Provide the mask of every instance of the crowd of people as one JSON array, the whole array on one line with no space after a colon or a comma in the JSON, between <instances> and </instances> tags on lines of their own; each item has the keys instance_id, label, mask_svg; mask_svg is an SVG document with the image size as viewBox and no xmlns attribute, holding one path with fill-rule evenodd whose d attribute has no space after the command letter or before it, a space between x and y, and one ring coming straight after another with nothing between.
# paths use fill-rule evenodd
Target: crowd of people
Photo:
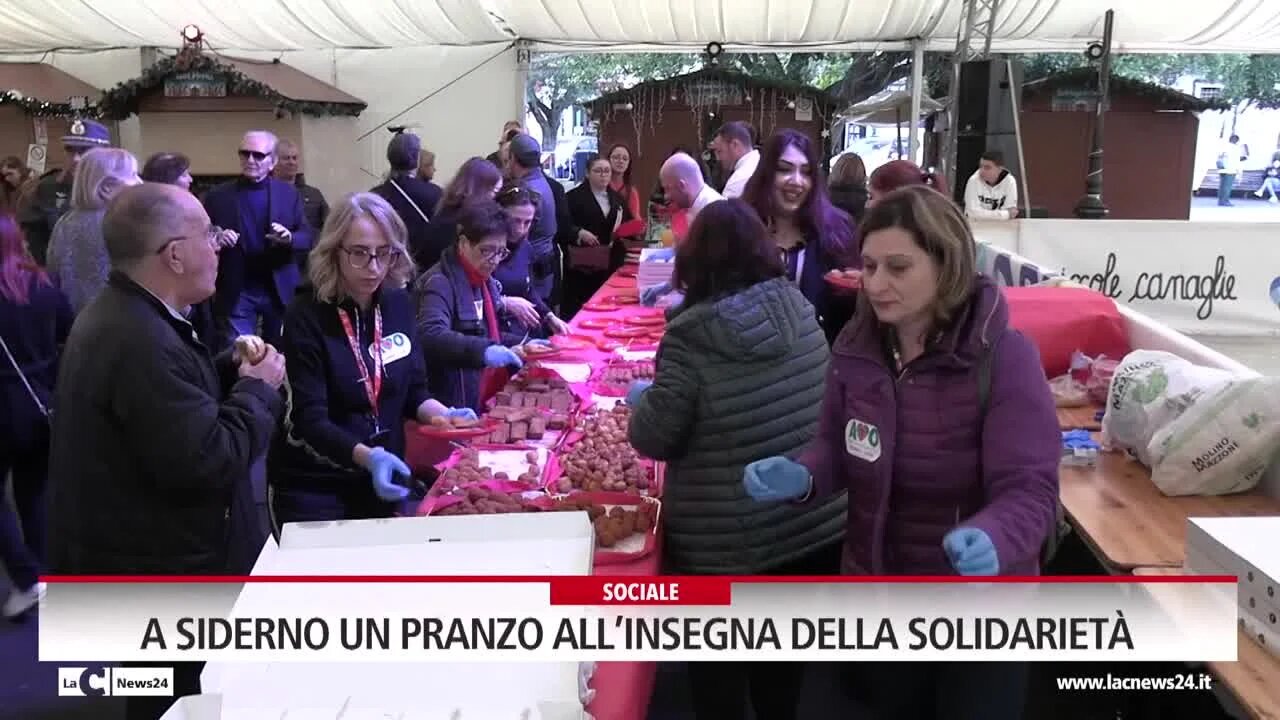
<instances>
[{"instance_id":1,"label":"crowd of people","mask_svg":"<svg viewBox=\"0 0 1280 720\"><path fill-rule=\"evenodd\" d=\"M587 180L567 193L543 172L540 144L514 123L504 128L496 154L468 159L441 189L418 136L401 132L389 144L386 182L330 203L300 178L297 147L264 131L247 132L237 149L242 176L195 197L187 158L167 152L143 162L110 144L105 128L86 119L65 140L71 167L0 214L0 334L7 357L0 367L7 428L0 438L0 471L12 477L16 509L0 510L0 552L14 587L3 613L17 617L39 602L41 569L68 574L245 574L268 533L289 522L390 517L408 511L433 477L416 477L405 461L405 420L475 419L487 390L523 365L528 347L569 329L566 320L624 261L629 237L652 215L631 180L631 150L622 144L587 162ZM676 151L663 164L652 202L685 217L668 288L667 329L657 354L655 378L632 385L630 441L641 454L668 463L664 500L664 569L691 574L1034 574L1055 517L1060 432L1035 346L1011 328L1000 290L976 271L973 232L939 177L901 159L867 173L855 155L840 158L828 187L815 141L796 130L780 129L758 147L750 125L728 122L710 145L728 176L717 191L694 154ZM875 717L1014 718L1025 688L1024 667L938 664L903 672L892 666L858 668ZM703 663L690 668L697 718L722 717L795 718L804 665ZM129 718L156 718L172 698L133 698ZM199 692L198 664L175 667L176 695ZM825 280L831 270L860 271L861 289L844 291Z\"/></svg>"}]
</instances>

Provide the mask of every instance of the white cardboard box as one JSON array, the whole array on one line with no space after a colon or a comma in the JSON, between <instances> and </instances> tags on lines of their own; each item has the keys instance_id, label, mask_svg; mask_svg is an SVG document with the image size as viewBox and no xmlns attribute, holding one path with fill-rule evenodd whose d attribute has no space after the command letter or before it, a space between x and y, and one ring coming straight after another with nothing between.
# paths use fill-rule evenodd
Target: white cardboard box
<instances>
[{"instance_id":1,"label":"white cardboard box","mask_svg":"<svg viewBox=\"0 0 1280 720\"><path fill-rule=\"evenodd\" d=\"M445 720L449 718L516 716L529 709L529 720L578 720L586 716L580 701L579 667L577 663L208 663L201 677L204 694L165 715L165 720L245 719L300 720L358 719ZM253 575L587 575L592 571L594 533L585 513L538 513L530 514L404 518L285 525L279 545L269 539L253 569ZM270 586L247 583L233 614L255 615L276 608L263 604ZM376 605L377 590L341 584L326 592L365 592ZM289 609L275 609L277 614L288 615ZM217 702L203 698L219 696Z\"/></svg>"},{"instance_id":2,"label":"white cardboard box","mask_svg":"<svg viewBox=\"0 0 1280 720\"><path fill-rule=\"evenodd\" d=\"M1219 574L1236 576L1241 621L1255 639L1261 632L1266 636L1280 633L1280 558L1275 549L1280 538L1280 516L1259 516L1255 517L1212 517L1188 519L1184 569L1191 573L1208 575ZM1263 642L1264 647L1280 656L1280 644Z\"/></svg>"}]
</instances>

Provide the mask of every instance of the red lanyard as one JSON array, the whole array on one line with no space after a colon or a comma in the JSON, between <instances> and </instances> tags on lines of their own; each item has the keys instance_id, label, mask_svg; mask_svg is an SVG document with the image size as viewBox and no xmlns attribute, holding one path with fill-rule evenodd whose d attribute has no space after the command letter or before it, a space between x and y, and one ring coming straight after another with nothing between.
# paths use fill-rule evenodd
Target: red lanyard
<instances>
[{"instance_id":1,"label":"red lanyard","mask_svg":"<svg viewBox=\"0 0 1280 720\"><path fill-rule=\"evenodd\" d=\"M378 403L383 377L382 332L382 319L379 307L374 308L374 334L371 352L375 365L371 376L360 348L360 341L357 334L353 331L352 324L347 314L338 308L338 312L360 372L360 380L364 385L374 417L378 418Z\"/></svg>"}]
</instances>

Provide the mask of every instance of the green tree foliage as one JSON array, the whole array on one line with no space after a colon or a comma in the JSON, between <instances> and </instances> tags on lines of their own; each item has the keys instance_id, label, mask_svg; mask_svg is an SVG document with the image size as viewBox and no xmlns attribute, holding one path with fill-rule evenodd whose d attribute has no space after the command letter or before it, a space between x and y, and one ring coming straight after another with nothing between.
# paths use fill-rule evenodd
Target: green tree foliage
<instances>
[{"instance_id":1,"label":"green tree foliage","mask_svg":"<svg viewBox=\"0 0 1280 720\"><path fill-rule=\"evenodd\" d=\"M1223 85L1222 98L1240 110L1253 104L1263 107L1280 107L1280 56L1231 54L1211 55L1132 54L1113 57L1113 72L1118 75L1129 77L1167 86L1173 86L1181 76L1190 76L1203 81ZM1029 81L1041 78L1060 71L1084 66L1088 63L1083 54L1042 54L1021 56L1025 79Z\"/></svg>"}]
</instances>

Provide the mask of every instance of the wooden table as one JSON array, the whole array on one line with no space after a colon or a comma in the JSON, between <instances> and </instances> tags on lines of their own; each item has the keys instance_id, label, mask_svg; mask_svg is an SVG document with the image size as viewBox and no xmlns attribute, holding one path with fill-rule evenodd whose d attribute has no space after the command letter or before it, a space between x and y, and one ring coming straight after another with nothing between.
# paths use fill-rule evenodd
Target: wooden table
<instances>
[{"instance_id":1,"label":"wooden table","mask_svg":"<svg viewBox=\"0 0 1280 720\"><path fill-rule=\"evenodd\" d=\"M1150 473L1144 466L1121 453L1100 452L1098 466L1091 468L1063 467L1060 471L1060 497L1069 521L1110 572L1129 572L1139 566L1180 568L1184 560L1187 517L1280 515L1280 502L1255 491L1224 496L1167 497L1151 481Z\"/></svg>"},{"instance_id":2,"label":"wooden table","mask_svg":"<svg viewBox=\"0 0 1280 720\"><path fill-rule=\"evenodd\" d=\"M1259 720L1280 720L1280 659L1266 651L1241 629L1238 633L1238 658L1236 662L1207 662L1210 671L1251 718ZM1172 575L1181 573L1180 568L1156 567L1138 567L1133 570L1133 575Z\"/></svg>"}]
</instances>

